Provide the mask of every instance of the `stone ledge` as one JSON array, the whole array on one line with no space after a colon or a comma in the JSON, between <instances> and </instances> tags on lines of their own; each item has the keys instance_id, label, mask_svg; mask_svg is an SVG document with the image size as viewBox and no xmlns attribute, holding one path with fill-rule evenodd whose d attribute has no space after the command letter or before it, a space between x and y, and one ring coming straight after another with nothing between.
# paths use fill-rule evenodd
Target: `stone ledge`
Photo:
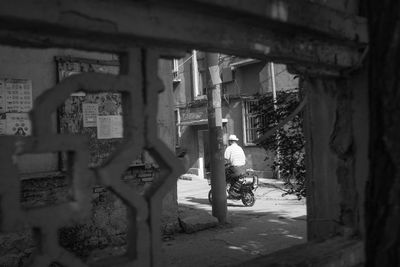
<instances>
[{"instance_id":1,"label":"stone ledge","mask_svg":"<svg viewBox=\"0 0 400 267\"><path fill-rule=\"evenodd\" d=\"M183 218L179 217L179 221L182 228L185 233L192 233L217 226L218 224L218 219L214 217L206 212L201 212L197 215L195 215Z\"/></svg>"},{"instance_id":2,"label":"stone ledge","mask_svg":"<svg viewBox=\"0 0 400 267\"><path fill-rule=\"evenodd\" d=\"M180 178L178 179L183 180L187 180L191 181L192 180L192 176L187 174L184 174L178 177Z\"/></svg>"},{"instance_id":3,"label":"stone ledge","mask_svg":"<svg viewBox=\"0 0 400 267\"><path fill-rule=\"evenodd\" d=\"M268 255L257 258L236 266L254 267L259 266L284 267L341 267L362 266L365 260L364 249L364 243L360 240L352 240L341 238L335 238L320 242L310 242L284 249Z\"/></svg>"}]
</instances>

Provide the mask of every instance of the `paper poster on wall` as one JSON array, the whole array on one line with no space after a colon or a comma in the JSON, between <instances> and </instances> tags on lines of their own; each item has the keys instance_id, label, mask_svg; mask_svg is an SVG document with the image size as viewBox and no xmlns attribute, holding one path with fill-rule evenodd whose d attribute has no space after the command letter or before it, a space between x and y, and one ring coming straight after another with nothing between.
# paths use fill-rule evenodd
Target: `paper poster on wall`
<instances>
[{"instance_id":1,"label":"paper poster on wall","mask_svg":"<svg viewBox=\"0 0 400 267\"><path fill-rule=\"evenodd\" d=\"M30 80L22 79L3 79L3 95L5 98L5 112L27 112L31 110L33 101L32 100L32 83Z\"/></svg>"},{"instance_id":2,"label":"paper poster on wall","mask_svg":"<svg viewBox=\"0 0 400 267\"><path fill-rule=\"evenodd\" d=\"M0 114L6 112L6 97L5 88L5 84L4 80L0 79Z\"/></svg>"},{"instance_id":3,"label":"paper poster on wall","mask_svg":"<svg viewBox=\"0 0 400 267\"><path fill-rule=\"evenodd\" d=\"M82 103L82 107L83 123L83 127L95 127L97 126L98 108L99 105L98 104L90 103Z\"/></svg>"},{"instance_id":4,"label":"paper poster on wall","mask_svg":"<svg viewBox=\"0 0 400 267\"><path fill-rule=\"evenodd\" d=\"M123 129L122 116L120 115L110 115L106 116L98 116L97 119L97 138L100 139L123 138Z\"/></svg>"},{"instance_id":5,"label":"paper poster on wall","mask_svg":"<svg viewBox=\"0 0 400 267\"><path fill-rule=\"evenodd\" d=\"M6 133L6 119L0 119L0 135L5 135Z\"/></svg>"},{"instance_id":6,"label":"paper poster on wall","mask_svg":"<svg viewBox=\"0 0 400 267\"><path fill-rule=\"evenodd\" d=\"M31 124L28 113L7 113L6 116L6 134L11 135L17 135L24 136L31 135Z\"/></svg>"}]
</instances>

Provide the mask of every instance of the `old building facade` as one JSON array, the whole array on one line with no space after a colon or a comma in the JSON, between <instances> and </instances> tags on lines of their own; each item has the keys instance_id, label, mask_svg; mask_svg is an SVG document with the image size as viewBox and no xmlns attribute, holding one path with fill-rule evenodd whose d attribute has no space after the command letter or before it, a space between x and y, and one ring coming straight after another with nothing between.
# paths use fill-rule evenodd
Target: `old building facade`
<instances>
[{"instance_id":1,"label":"old building facade","mask_svg":"<svg viewBox=\"0 0 400 267\"><path fill-rule=\"evenodd\" d=\"M246 166L252 169L261 177L270 178L274 177L271 166L275 155L275 151L268 151L256 146L255 141L260 135L257 129L257 118L253 107L261 96L267 94L272 95L273 91L288 90L297 91L299 86L297 77L289 72L284 64L275 64L253 59L246 59L220 54L219 59L219 67L214 70L216 77L221 78L221 99L224 146L228 144L227 139L230 134L235 134L239 139L239 145L243 147L246 155ZM188 154L189 162L189 172L205 178L210 171L210 159L207 111L207 88L212 87L212 82L207 80L206 72L210 71L204 52L194 50L191 54L179 60L175 60L174 67L174 78L175 116L177 125L176 134L177 152L183 151Z\"/></svg>"}]
</instances>

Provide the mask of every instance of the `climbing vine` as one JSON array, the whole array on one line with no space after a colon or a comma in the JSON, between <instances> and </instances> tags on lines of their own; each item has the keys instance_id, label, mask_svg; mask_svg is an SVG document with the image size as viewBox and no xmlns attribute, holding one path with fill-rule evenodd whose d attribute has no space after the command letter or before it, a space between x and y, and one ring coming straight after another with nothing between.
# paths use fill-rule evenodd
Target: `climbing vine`
<instances>
[{"instance_id":1,"label":"climbing vine","mask_svg":"<svg viewBox=\"0 0 400 267\"><path fill-rule=\"evenodd\" d=\"M305 166L305 140L303 132L303 119L300 112L294 118L284 125L276 130L276 132L258 144L268 151L276 151L272 167L275 175L284 181L284 195L295 195L300 199L306 196L306 190L305 177L306 173ZM278 125L282 121L286 118L299 106L300 100L300 96L298 88L293 90L277 91L276 101L274 101L272 94L261 95L257 96L259 100L255 108L257 116L257 126L258 132L262 135Z\"/></svg>"}]
</instances>

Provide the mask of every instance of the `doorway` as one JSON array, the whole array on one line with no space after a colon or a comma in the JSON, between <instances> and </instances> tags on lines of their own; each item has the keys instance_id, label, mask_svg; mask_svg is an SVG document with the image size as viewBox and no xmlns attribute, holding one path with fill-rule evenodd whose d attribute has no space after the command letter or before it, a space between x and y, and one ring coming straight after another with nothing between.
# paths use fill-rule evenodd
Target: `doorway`
<instances>
[{"instance_id":1,"label":"doorway","mask_svg":"<svg viewBox=\"0 0 400 267\"><path fill-rule=\"evenodd\" d=\"M210 159L209 154L210 156L209 149L209 134L208 130L198 130L198 139L199 159L198 158L199 166L199 176L206 178L208 173L210 172Z\"/></svg>"}]
</instances>

